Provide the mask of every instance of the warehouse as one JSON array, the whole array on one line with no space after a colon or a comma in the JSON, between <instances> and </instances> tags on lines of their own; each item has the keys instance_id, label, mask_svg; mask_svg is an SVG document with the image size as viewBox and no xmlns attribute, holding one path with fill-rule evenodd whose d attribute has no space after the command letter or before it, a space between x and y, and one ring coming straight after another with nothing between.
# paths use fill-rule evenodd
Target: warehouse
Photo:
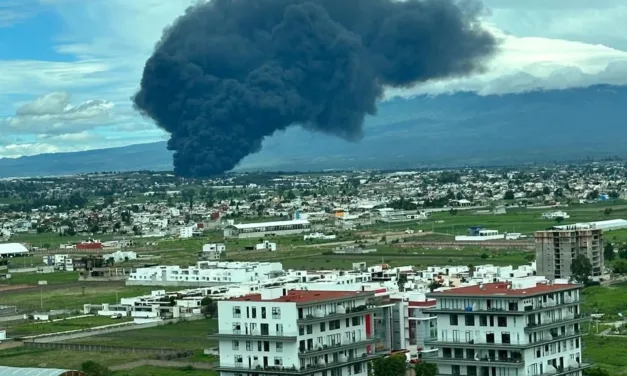
<instances>
[{"instance_id":1,"label":"warehouse","mask_svg":"<svg viewBox=\"0 0 627 376\"><path fill-rule=\"evenodd\" d=\"M269 222L240 224L229 225L224 230L224 237L231 238L261 238L265 236L297 234L310 231L310 222L306 220L298 219L294 220Z\"/></svg>"},{"instance_id":2,"label":"warehouse","mask_svg":"<svg viewBox=\"0 0 627 376\"><path fill-rule=\"evenodd\" d=\"M0 376L43 376L85 376L87 375L83 372L75 370L60 369L48 368L32 368L14 367L0 366Z\"/></svg>"},{"instance_id":3,"label":"warehouse","mask_svg":"<svg viewBox=\"0 0 627 376\"><path fill-rule=\"evenodd\" d=\"M18 256L26 256L29 252L27 248L21 244L17 243L4 243L0 245L0 258L4 258Z\"/></svg>"}]
</instances>

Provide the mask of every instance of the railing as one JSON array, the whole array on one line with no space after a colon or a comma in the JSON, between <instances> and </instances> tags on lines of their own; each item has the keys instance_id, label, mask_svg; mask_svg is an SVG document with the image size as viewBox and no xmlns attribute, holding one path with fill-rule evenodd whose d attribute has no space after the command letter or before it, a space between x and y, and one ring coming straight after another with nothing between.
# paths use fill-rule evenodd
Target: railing
<instances>
[{"instance_id":1,"label":"railing","mask_svg":"<svg viewBox=\"0 0 627 376\"><path fill-rule=\"evenodd\" d=\"M278 337L294 337L298 336L298 332L287 332L283 331L275 332L255 331L235 330L227 331L223 330L218 333L211 334L210 336L255 336Z\"/></svg>"},{"instance_id":2,"label":"railing","mask_svg":"<svg viewBox=\"0 0 627 376\"><path fill-rule=\"evenodd\" d=\"M245 370L249 370L258 373L286 373L291 374L312 373L321 371L328 368L332 368L358 362L367 361L377 357L377 356L370 354L364 353L360 356L347 357L345 360L332 362L321 364L311 364L299 367L294 366L266 366L266 367L259 365L253 367L245 366L243 362L237 362L232 365L221 365L215 369L217 370L228 370L232 369Z\"/></svg>"},{"instance_id":3,"label":"railing","mask_svg":"<svg viewBox=\"0 0 627 376\"><path fill-rule=\"evenodd\" d=\"M351 307L345 308L345 313L332 312L328 313L321 317L316 317L315 315L309 314L305 316L298 319L299 321L316 320L324 320L332 318L337 315L339 319L340 317L347 315L352 315L360 313L365 313L371 310L376 308L376 306L361 305L356 307Z\"/></svg>"},{"instance_id":4,"label":"railing","mask_svg":"<svg viewBox=\"0 0 627 376\"><path fill-rule=\"evenodd\" d=\"M348 341L329 345L327 344L322 345L322 347L304 348L299 348L299 354L304 355L314 354L314 353L331 351L335 350L338 351L344 348L356 347L362 345L364 346L371 343L376 340L374 337L369 337L362 340L352 341Z\"/></svg>"},{"instance_id":5,"label":"railing","mask_svg":"<svg viewBox=\"0 0 627 376\"><path fill-rule=\"evenodd\" d=\"M473 358L456 357L451 355L444 355L438 358L445 360L465 361L476 362L490 362L513 363L519 363L523 362L522 354L518 354L519 356L517 357L503 358L484 356Z\"/></svg>"},{"instance_id":6,"label":"railing","mask_svg":"<svg viewBox=\"0 0 627 376\"><path fill-rule=\"evenodd\" d=\"M535 329L556 324L558 325L564 323L566 323L570 321L584 319L589 318L590 316L583 314L576 314L571 317L558 319L539 323L531 322L533 323L528 323L526 328L524 329Z\"/></svg>"}]
</instances>

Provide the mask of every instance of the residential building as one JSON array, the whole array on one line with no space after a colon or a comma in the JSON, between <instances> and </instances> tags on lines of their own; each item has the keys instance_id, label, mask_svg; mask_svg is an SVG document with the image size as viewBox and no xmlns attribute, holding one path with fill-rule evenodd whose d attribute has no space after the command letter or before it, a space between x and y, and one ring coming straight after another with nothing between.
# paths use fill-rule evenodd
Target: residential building
<instances>
[{"instance_id":1,"label":"residential building","mask_svg":"<svg viewBox=\"0 0 627 376\"><path fill-rule=\"evenodd\" d=\"M229 224L224 230L224 237L229 238L261 238L274 235L286 235L303 233L310 231L310 225L309 221L301 219L295 220L255 223L237 224Z\"/></svg>"},{"instance_id":2,"label":"residential building","mask_svg":"<svg viewBox=\"0 0 627 376\"><path fill-rule=\"evenodd\" d=\"M543 231L536 231L535 236L537 274L551 279L560 278L569 278L571 275L571 269L572 261L579 255L584 255L592 263L592 277L599 277L604 273L603 231L599 229L585 229L573 228L571 229L554 229Z\"/></svg>"},{"instance_id":3,"label":"residential building","mask_svg":"<svg viewBox=\"0 0 627 376\"><path fill-rule=\"evenodd\" d=\"M429 360L437 364L440 375L478 376L509 376L564 375L581 376L584 369L590 366L582 361L582 328L587 319L580 311L580 296L583 285L545 281L539 283L532 277L503 282L491 283L455 288L427 294L429 298L436 298L436 307L427 311L437 316L437 338L431 338L425 343L439 347L437 356Z\"/></svg>"},{"instance_id":4,"label":"residential building","mask_svg":"<svg viewBox=\"0 0 627 376\"><path fill-rule=\"evenodd\" d=\"M194 226L182 226L179 231L179 236L181 239L185 239L192 238L195 228Z\"/></svg>"},{"instance_id":5,"label":"residential building","mask_svg":"<svg viewBox=\"0 0 627 376\"><path fill-rule=\"evenodd\" d=\"M272 275L283 272L282 263L260 262L231 262L209 261L199 261L196 265L184 268L177 266L158 266L142 268L138 268L130 274L126 284L129 285L151 285L174 286L206 286L223 285L235 283L254 282L266 280L272 277Z\"/></svg>"},{"instance_id":6,"label":"residential building","mask_svg":"<svg viewBox=\"0 0 627 376\"><path fill-rule=\"evenodd\" d=\"M373 314L377 308L369 302L375 292L291 290L279 287L263 290L258 294L218 302L219 332L210 336L219 340L220 365L217 369L222 376L239 375L252 373L269 374L311 375L316 376L367 376L369 361L376 357L377 338L375 332Z\"/></svg>"}]
</instances>

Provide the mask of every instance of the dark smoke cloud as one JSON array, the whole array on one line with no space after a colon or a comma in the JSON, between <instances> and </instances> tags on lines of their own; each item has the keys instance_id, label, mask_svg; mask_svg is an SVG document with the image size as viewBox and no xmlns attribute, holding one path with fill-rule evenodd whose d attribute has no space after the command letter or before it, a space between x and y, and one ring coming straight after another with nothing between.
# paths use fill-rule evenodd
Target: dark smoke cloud
<instances>
[{"instance_id":1,"label":"dark smoke cloud","mask_svg":"<svg viewBox=\"0 0 627 376\"><path fill-rule=\"evenodd\" d=\"M291 125L297 125L350 140L360 140L365 115L376 115L376 103L386 87L408 87L430 80L466 75L482 70L483 63L496 49L496 40L478 24L478 18L482 10L480 4L474 1L430 0L397 2L389 0L215 0L189 8L164 34L145 66L140 90L133 99L136 107L172 135L167 147L174 152L175 174L188 177L204 177L230 170L245 157L260 150L264 138Z\"/></svg>"}]
</instances>

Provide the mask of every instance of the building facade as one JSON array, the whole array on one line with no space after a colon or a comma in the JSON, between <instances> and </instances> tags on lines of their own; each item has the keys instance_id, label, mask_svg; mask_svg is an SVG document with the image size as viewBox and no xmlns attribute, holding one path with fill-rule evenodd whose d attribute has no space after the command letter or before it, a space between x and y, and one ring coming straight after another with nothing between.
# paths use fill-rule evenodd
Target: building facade
<instances>
[{"instance_id":1,"label":"building facade","mask_svg":"<svg viewBox=\"0 0 627 376\"><path fill-rule=\"evenodd\" d=\"M477 376L536 376L549 374L555 376L581 376L584 369L590 367L582 360L582 328L587 318L580 312L580 292L584 286L573 284L554 284L549 281L537 284L534 278L525 278L509 282L493 283L457 288L429 294L428 296L437 300L437 306L429 311L437 316L437 339L426 342L438 347L438 356L429 360L437 364L440 375Z\"/></svg>"},{"instance_id":2,"label":"building facade","mask_svg":"<svg viewBox=\"0 0 627 376\"><path fill-rule=\"evenodd\" d=\"M604 253L603 230L590 228L586 229L572 228L574 229L555 229L543 231L537 231L535 234L535 239L537 270L537 274L550 279L568 278L572 275L571 270L572 261L580 254L585 255L592 264L592 276L597 277L603 275L604 271Z\"/></svg>"},{"instance_id":3,"label":"building facade","mask_svg":"<svg viewBox=\"0 0 627 376\"><path fill-rule=\"evenodd\" d=\"M224 376L260 375L265 374L328 376L367 376L369 361L377 356L377 344L379 340L375 335L373 315L377 308L370 301L374 296L374 292L288 290L281 288L263 289L261 293L218 302L219 333L209 336L219 340L220 365L217 370Z\"/></svg>"}]
</instances>

